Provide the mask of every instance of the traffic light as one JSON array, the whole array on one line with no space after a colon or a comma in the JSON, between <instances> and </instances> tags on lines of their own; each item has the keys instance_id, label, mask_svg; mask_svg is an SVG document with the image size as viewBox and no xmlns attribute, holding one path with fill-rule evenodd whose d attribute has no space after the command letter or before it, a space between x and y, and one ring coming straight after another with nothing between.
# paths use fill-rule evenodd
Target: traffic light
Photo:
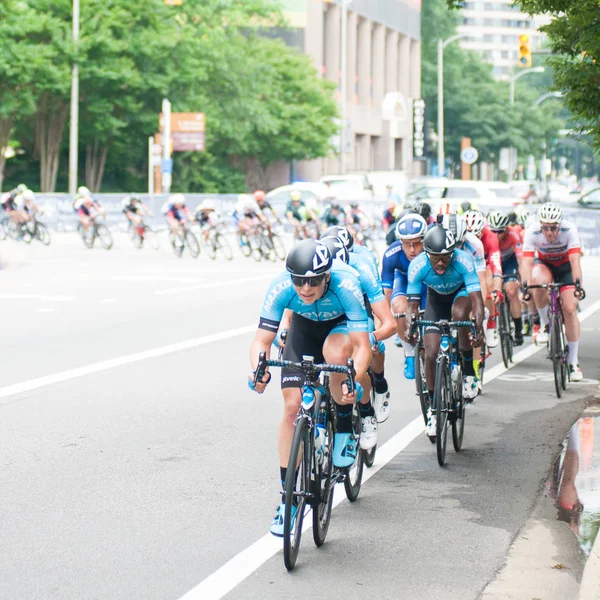
<instances>
[{"instance_id":1,"label":"traffic light","mask_svg":"<svg viewBox=\"0 0 600 600\"><path fill-rule=\"evenodd\" d=\"M183 0L164 0L164 3L169 6L180 6L183 4Z\"/></svg>"},{"instance_id":2,"label":"traffic light","mask_svg":"<svg viewBox=\"0 0 600 600\"><path fill-rule=\"evenodd\" d=\"M531 42L530 36L526 34L519 35L518 67L525 68L531 67L532 63Z\"/></svg>"}]
</instances>

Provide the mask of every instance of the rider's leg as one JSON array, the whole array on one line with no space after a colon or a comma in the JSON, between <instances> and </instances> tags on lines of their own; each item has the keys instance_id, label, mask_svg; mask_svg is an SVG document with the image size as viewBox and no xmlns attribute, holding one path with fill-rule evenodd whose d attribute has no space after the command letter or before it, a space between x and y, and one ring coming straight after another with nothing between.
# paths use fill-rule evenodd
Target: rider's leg
<instances>
[{"instance_id":1,"label":"rider's leg","mask_svg":"<svg viewBox=\"0 0 600 600\"><path fill-rule=\"evenodd\" d=\"M414 379L414 369L415 351L414 346L409 343L405 338L406 326L406 321L404 317L396 319L398 334L401 343L405 353L404 370L404 376L408 379ZM392 292L391 305L392 314L405 313L407 308L407 297L402 295L395 296Z\"/></svg>"},{"instance_id":2,"label":"rider's leg","mask_svg":"<svg viewBox=\"0 0 600 600\"><path fill-rule=\"evenodd\" d=\"M460 328L458 332L459 346L461 350L462 357L463 377L463 395L466 400L473 400L477 395L479 388L477 384L473 361L473 348L469 328ZM461 320L466 321L470 320L472 309L472 304L468 296L462 295L456 298L452 308L452 316L453 320Z\"/></svg>"},{"instance_id":3,"label":"rider's leg","mask_svg":"<svg viewBox=\"0 0 600 600\"><path fill-rule=\"evenodd\" d=\"M577 367L579 363L578 356L578 350L580 335L580 322L577 312L578 300L574 293L574 288L569 287L561 289L561 298L568 348L568 361L570 365Z\"/></svg>"},{"instance_id":4,"label":"rider's leg","mask_svg":"<svg viewBox=\"0 0 600 600\"><path fill-rule=\"evenodd\" d=\"M539 315L541 324L543 327L547 326L549 321L548 312L549 308L548 305L548 292L544 289L534 289L532 292L533 299ZM544 265L539 263L534 265L532 272L532 285L542 285L552 283L552 275L549 269Z\"/></svg>"},{"instance_id":5,"label":"rider's leg","mask_svg":"<svg viewBox=\"0 0 600 600\"><path fill-rule=\"evenodd\" d=\"M511 315L515 324L515 333L521 333L522 331L521 302L518 295L519 287L519 283L516 281L505 281L505 291L510 307Z\"/></svg>"}]
</instances>

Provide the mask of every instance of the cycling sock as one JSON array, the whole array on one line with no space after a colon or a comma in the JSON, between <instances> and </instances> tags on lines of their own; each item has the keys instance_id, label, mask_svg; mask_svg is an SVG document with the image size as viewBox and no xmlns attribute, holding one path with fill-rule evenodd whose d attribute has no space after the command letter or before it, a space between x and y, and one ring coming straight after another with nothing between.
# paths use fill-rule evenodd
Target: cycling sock
<instances>
[{"instance_id":1,"label":"cycling sock","mask_svg":"<svg viewBox=\"0 0 600 600\"><path fill-rule=\"evenodd\" d=\"M363 418L373 416L375 416L375 411L370 401L366 404L359 404L360 415L362 419Z\"/></svg>"},{"instance_id":2,"label":"cycling sock","mask_svg":"<svg viewBox=\"0 0 600 600\"><path fill-rule=\"evenodd\" d=\"M388 389L388 384L384 376L383 370L380 374L376 373L373 373L375 382L375 392L379 394L383 394L387 393Z\"/></svg>"},{"instance_id":3,"label":"cycling sock","mask_svg":"<svg viewBox=\"0 0 600 600\"><path fill-rule=\"evenodd\" d=\"M539 315L538 313L534 313L530 315L530 317L534 325L538 325L540 324L540 320Z\"/></svg>"},{"instance_id":4,"label":"cycling sock","mask_svg":"<svg viewBox=\"0 0 600 600\"><path fill-rule=\"evenodd\" d=\"M480 378L479 375L479 371L481 363L481 359L473 359L473 367L476 377Z\"/></svg>"},{"instance_id":5,"label":"cycling sock","mask_svg":"<svg viewBox=\"0 0 600 600\"><path fill-rule=\"evenodd\" d=\"M475 373L473 363L473 350L462 351L462 355L463 371L464 376L475 376Z\"/></svg>"},{"instance_id":6,"label":"cycling sock","mask_svg":"<svg viewBox=\"0 0 600 600\"><path fill-rule=\"evenodd\" d=\"M409 357L410 356L415 356L415 350L414 346L404 339L400 337L400 340L405 353L405 356Z\"/></svg>"},{"instance_id":7,"label":"cycling sock","mask_svg":"<svg viewBox=\"0 0 600 600\"><path fill-rule=\"evenodd\" d=\"M515 331L517 334L522 332L523 324L523 322L522 317L516 317L518 318L513 317L513 319L515 326Z\"/></svg>"},{"instance_id":8,"label":"cycling sock","mask_svg":"<svg viewBox=\"0 0 600 600\"><path fill-rule=\"evenodd\" d=\"M337 426L336 433L352 433L352 422L351 418L352 414L352 406L343 405L343 406L336 403L337 413Z\"/></svg>"},{"instance_id":9,"label":"cycling sock","mask_svg":"<svg viewBox=\"0 0 600 600\"><path fill-rule=\"evenodd\" d=\"M281 467L280 465L280 474L282 489L283 491L285 488L285 480L287 473L287 467ZM296 482L299 470L299 466L296 470L296 478L294 482L294 488L292 489L296 490Z\"/></svg>"},{"instance_id":10,"label":"cycling sock","mask_svg":"<svg viewBox=\"0 0 600 600\"><path fill-rule=\"evenodd\" d=\"M542 308L538 308L538 312L541 324L544 326L548 325L549 321L548 312L549 314L549 307L548 305Z\"/></svg>"},{"instance_id":11,"label":"cycling sock","mask_svg":"<svg viewBox=\"0 0 600 600\"><path fill-rule=\"evenodd\" d=\"M568 348L568 360L569 364L576 365L578 364L578 349L579 341L575 342L567 342Z\"/></svg>"}]
</instances>

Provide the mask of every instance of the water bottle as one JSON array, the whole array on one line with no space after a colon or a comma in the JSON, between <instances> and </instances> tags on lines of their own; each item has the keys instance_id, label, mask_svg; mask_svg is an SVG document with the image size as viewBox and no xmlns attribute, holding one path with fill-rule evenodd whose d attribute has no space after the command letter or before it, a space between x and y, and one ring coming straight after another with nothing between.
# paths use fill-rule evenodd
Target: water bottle
<instances>
[{"instance_id":1,"label":"water bottle","mask_svg":"<svg viewBox=\"0 0 600 600\"><path fill-rule=\"evenodd\" d=\"M324 447L326 435L326 430L323 425L319 421L315 428L315 448L319 463L320 465L323 461L324 457Z\"/></svg>"},{"instance_id":2,"label":"water bottle","mask_svg":"<svg viewBox=\"0 0 600 600\"><path fill-rule=\"evenodd\" d=\"M451 365L451 378L453 383L455 384L458 382L460 369L459 368L458 363L454 362Z\"/></svg>"}]
</instances>

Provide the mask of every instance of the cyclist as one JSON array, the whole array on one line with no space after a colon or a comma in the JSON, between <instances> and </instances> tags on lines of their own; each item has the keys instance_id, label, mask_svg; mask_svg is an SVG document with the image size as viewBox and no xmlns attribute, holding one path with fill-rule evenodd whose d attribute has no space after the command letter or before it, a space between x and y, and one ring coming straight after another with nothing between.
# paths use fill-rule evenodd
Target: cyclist
<instances>
[{"instance_id":1,"label":"cyclist","mask_svg":"<svg viewBox=\"0 0 600 600\"><path fill-rule=\"evenodd\" d=\"M365 445L361 436L361 448L369 450L376 445L376 441L372 443L371 438L376 436L377 428L377 423L386 421L389 416L389 399L390 395L387 382L383 377L385 358L385 345L382 340L389 338L396 331L396 326L378 274L374 274L368 262L361 259L358 254L348 252L342 240L337 237L330 236L321 238L322 242L327 245L333 257L351 265L357 271L365 299L365 304L369 319L370 338L373 355L372 361L373 371L379 374L380 378L375 387L375 404L373 408L368 398L364 398L360 408L365 438ZM361 382L364 388L369 382Z\"/></svg>"},{"instance_id":2,"label":"cyclist","mask_svg":"<svg viewBox=\"0 0 600 600\"><path fill-rule=\"evenodd\" d=\"M497 346L499 341L499 336L497 328L495 305L501 302L503 298L502 291L502 267L498 239L496 235L487 227L482 213L476 210L469 210L463 215L469 231L478 237L483 245L487 270L487 289L490 297L485 296L485 303L489 313L486 331L486 343L488 347L493 348Z\"/></svg>"},{"instance_id":3,"label":"cyclist","mask_svg":"<svg viewBox=\"0 0 600 600\"><path fill-rule=\"evenodd\" d=\"M344 226L346 221L346 213L338 201L334 199L332 199L329 205L323 213L321 217L321 222L328 228L334 226Z\"/></svg>"},{"instance_id":4,"label":"cyclist","mask_svg":"<svg viewBox=\"0 0 600 600\"><path fill-rule=\"evenodd\" d=\"M334 364L345 365L350 356L354 359L357 383L355 391L350 396L343 375L331 373L330 386L337 413L337 430L334 436L333 464L341 468L353 465L358 449L352 431L352 405L369 393L358 382L364 379L371 359L371 351L368 330L368 319L359 280L354 270L340 261L334 261L327 247L319 241L308 239L298 243L289 253L286 260L286 271L275 277L266 295L250 354L252 369L256 369L260 351L268 356L286 308L293 312L283 355L284 360L300 361L304 355L312 355L317 363L324 361ZM279 432L280 478L284 485L294 428L294 423L301 401L301 391L304 381L302 373L292 369L282 369L281 376L284 410ZM284 504L280 504L269 530L274 535L283 536ZM254 372L249 375L249 387L261 394L272 377L268 370L261 381L254 385Z\"/></svg>"},{"instance_id":5,"label":"cyclist","mask_svg":"<svg viewBox=\"0 0 600 600\"><path fill-rule=\"evenodd\" d=\"M149 208L139 197L133 195L131 196L126 196L121 202L122 210L126 217L132 228L137 227L139 236L143 239L144 235L143 219L145 214L152 217L152 213Z\"/></svg>"},{"instance_id":6,"label":"cyclist","mask_svg":"<svg viewBox=\"0 0 600 600\"><path fill-rule=\"evenodd\" d=\"M246 194L240 194L234 208L233 214L238 228L238 233L241 235L245 234L250 235L259 223L263 223L268 226L268 221L261 211L253 196Z\"/></svg>"},{"instance_id":7,"label":"cyclist","mask_svg":"<svg viewBox=\"0 0 600 600\"><path fill-rule=\"evenodd\" d=\"M455 238L451 231L439 225L435 225L428 231L423 240L423 245L425 252L416 257L410 264L408 274L408 285L407 328L416 316L420 305L423 283L428 287L424 319L436 321L442 319L469 320L472 312L476 323L476 339L471 341L468 330L462 327L458 334L460 348L462 352L463 374L462 390L464 398L469 401L475 398L478 392L473 363L473 345L479 346L483 338L482 326L484 310L480 287L473 260L469 254L455 248ZM432 401L435 385L435 370L440 341L439 330L435 327L427 327L424 333L425 361L425 374L430 398ZM427 435L431 437L435 436L435 415L431 415L427 425Z\"/></svg>"},{"instance_id":8,"label":"cyclist","mask_svg":"<svg viewBox=\"0 0 600 600\"><path fill-rule=\"evenodd\" d=\"M519 264L522 254L522 241L518 230L510 224L510 217L500 211L496 210L489 213L488 220L491 231L497 234L501 256L501 260L505 292L510 305L510 309L515 328L515 346L521 346L523 342L523 322L521 314L521 302L518 294L519 288Z\"/></svg>"},{"instance_id":9,"label":"cyclist","mask_svg":"<svg viewBox=\"0 0 600 600\"><path fill-rule=\"evenodd\" d=\"M88 198L93 199L91 191L85 186L80 186L77 190L75 197L72 203L73 210L77 213L81 205L84 199Z\"/></svg>"},{"instance_id":10,"label":"cyclist","mask_svg":"<svg viewBox=\"0 0 600 600\"><path fill-rule=\"evenodd\" d=\"M185 196L180 193L170 195L166 212L166 218L171 231L176 235L186 220L191 223L193 222L193 218L189 209L187 206Z\"/></svg>"},{"instance_id":11,"label":"cyclist","mask_svg":"<svg viewBox=\"0 0 600 600\"><path fill-rule=\"evenodd\" d=\"M577 230L573 223L563 219L562 209L557 204L547 203L538 209L539 226L526 229L521 268L523 282L538 285L552 282L570 285L561 289L561 296L568 347L568 358L571 381L581 381L583 375L578 363L578 347L580 335L580 323L577 313L578 300L585 298L585 292L573 293L573 285L576 280L583 282L580 260L581 246ZM536 343L547 343L549 338L549 318L548 293L542 289L534 289L532 293L543 329L537 336Z\"/></svg>"},{"instance_id":12,"label":"cyclist","mask_svg":"<svg viewBox=\"0 0 600 600\"><path fill-rule=\"evenodd\" d=\"M403 210L402 204L398 203L392 199L388 205L385 211L383 212L382 223L384 231L387 232L394 229L394 226L400 217Z\"/></svg>"},{"instance_id":13,"label":"cyclist","mask_svg":"<svg viewBox=\"0 0 600 600\"><path fill-rule=\"evenodd\" d=\"M219 225L222 221L221 217L215 210L213 205L209 200L205 200L198 205L195 210L195 221L199 224L203 238L208 242L211 230Z\"/></svg>"},{"instance_id":14,"label":"cyclist","mask_svg":"<svg viewBox=\"0 0 600 600\"><path fill-rule=\"evenodd\" d=\"M318 232L318 222L317 215L310 209L306 205L302 199L300 192L294 190L290 192L290 199L286 207L286 217L294 228L296 240L310 237L307 227L308 221L316 223Z\"/></svg>"},{"instance_id":15,"label":"cyclist","mask_svg":"<svg viewBox=\"0 0 600 600\"><path fill-rule=\"evenodd\" d=\"M89 194L79 198L77 212L82 226L86 233L88 232L96 215L101 213L106 219L106 214L100 203L92 198L91 194Z\"/></svg>"},{"instance_id":16,"label":"cyclist","mask_svg":"<svg viewBox=\"0 0 600 600\"><path fill-rule=\"evenodd\" d=\"M24 184L19 184L18 186L3 196L1 201L2 207L9 216L16 208L15 201L16 197L24 192L29 188Z\"/></svg>"},{"instance_id":17,"label":"cyclist","mask_svg":"<svg viewBox=\"0 0 600 600\"><path fill-rule=\"evenodd\" d=\"M407 308L407 299L408 269L411 261L423 251L423 239L427 230L427 225L424 219L415 212L402 217L396 225L396 236L399 240L390 245L383 256L381 276L385 295L390 303L392 314L405 313ZM405 352L404 371L404 378L411 380L415 379L415 347L405 339L406 327L405 317L396 320L398 336ZM426 297L426 287L422 291L422 304Z\"/></svg>"},{"instance_id":18,"label":"cyclist","mask_svg":"<svg viewBox=\"0 0 600 600\"><path fill-rule=\"evenodd\" d=\"M278 216L270 202L266 198L265 192L261 190L254 191L253 197L260 212L265 218L265 224L270 234L271 230L271 223L268 218L266 213L269 211L276 222L279 223L281 222Z\"/></svg>"}]
</instances>

